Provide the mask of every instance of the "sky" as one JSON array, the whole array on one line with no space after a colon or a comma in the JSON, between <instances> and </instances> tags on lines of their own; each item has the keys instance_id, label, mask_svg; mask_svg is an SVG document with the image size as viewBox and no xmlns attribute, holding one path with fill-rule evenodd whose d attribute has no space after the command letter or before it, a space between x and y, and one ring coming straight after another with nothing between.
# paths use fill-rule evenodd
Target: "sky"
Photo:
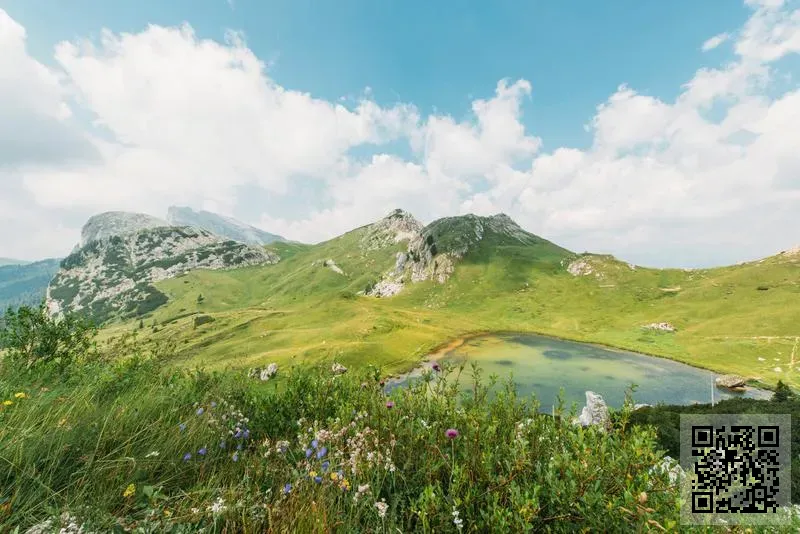
<instances>
[{"instance_id":1,"label":"sky","mask_svg":"<svg viewBox=\"0 0 800 534\"><path fill-rule=\"evenodd\" d=\"M228 215L288 238L314 244L376 220L399 207L426 223L451 215L507 213L527 230L577 252L609 253L636 264L658 267L706 267L757 259L800 244L800 0L597 2L586 0L407 1L379 0L120 0L114 1L0 0L0 256L31 260L69 254L87 217L108 210L138 211L164 217L169 205L187 205Z\"/></svg>"}]
</instances>

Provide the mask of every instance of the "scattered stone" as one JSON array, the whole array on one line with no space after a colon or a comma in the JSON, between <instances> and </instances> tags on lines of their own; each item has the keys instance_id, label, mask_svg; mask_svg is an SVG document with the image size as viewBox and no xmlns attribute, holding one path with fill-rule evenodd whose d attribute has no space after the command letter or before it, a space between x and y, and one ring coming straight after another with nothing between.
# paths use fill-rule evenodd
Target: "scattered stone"
<instances>
[{"instance_id":1,"label":"scattered stone","mask_svg":"<svg viewBox=\"0 0 800 534\"><path fill-rule=\"evenodd\" d=\"M278 367L276 363L271 363L265 368L253 368L248 371L248 378L257 378L262 381L267 381L275 375L278 371Z\"/></svg>"},{"instance_id":2,"label":"scattered stone","mask_svg":"<svg viewBox=\"0 0 800 534\"><path fill-rule=\"evenodd\" d=\"M642 403L639 403L635 404L633 409L634 411L645 408L649 407L653 407L652 406L651 404Z\"/></svg>"},{"instance_id":3,"label":"scattered stone","mask_svg":"<svg viewBox=\"0 0 800 534\"><path fill-rule=\"evenodd\" d=\"M574 422L583 426L597 426L606 431L610 426L610 420L608 408L602 396L591 391L586 391L586 405L582 410L581 414Z\"/></svg>"},{"instance_id":4,"label":"scattered stone","mask_svg":"<svg viewBox=\"0 0 800 534\"><path fill-rule=\"evenodd\" d=\"M657 323L653 323L643 326L644 329L661 331L673 333L677 331L677 330L674 326L667 322L661 322Z\"/></svg>"},{"instance_id":5,"label":"scattered stone","mask_svg":"<svg viewBox=\"0 0 800 534\"><path fill-rule=\"evenodd\" d=\"M650 469L650 474L657 473L668 474L670 484L674 487L677 485L684 472L682 468L678 462L669 456L665 456L660 463L657 464Z\"/></svg>"},{"instance_id":6,"label":"scattered stone","mask_svg":"<svg viewBox=\"0 0 800 534\"><path fill-rule=\"evenodd\" d=\"M746 383L746 379L740 376L736 375L723 375L715 378L715 383L717 386L731 389L736 388L741 388L745 387Z\"/></svg>"},{"instance_id":7,"label":"scattered stone","mask_svg":"<svg viewBox=\"0 0 800 534\"><path fill-rule=\"evenodd\" d=\"M591 275L594 271L592 266L586 259L581 259L571 262L567 268L567 271L574 276L586 276Z\"/></svg>"},{"instance_id":8,"label":"scattered stone","mask_svg":"<svg viewBox=\"0 0 800 534\"><path fill-rule=\"evenodd\" d=\"M332 366L331 371L335 374L342 374L346 373L348 369L344 366L341 364L337 362L335 362Z\"/></svg>"},{"instance_id":9,"label":"scattered stone","mask_svg":"<svg viewBox=\"0 0 800 534\"><path fill-rule=\"evenodd\" d=\"M345 274L343 270L331 259L328 259L323 262L323 267L327 267L338 274L343 275Z\"/></svg>"}]
</instances>

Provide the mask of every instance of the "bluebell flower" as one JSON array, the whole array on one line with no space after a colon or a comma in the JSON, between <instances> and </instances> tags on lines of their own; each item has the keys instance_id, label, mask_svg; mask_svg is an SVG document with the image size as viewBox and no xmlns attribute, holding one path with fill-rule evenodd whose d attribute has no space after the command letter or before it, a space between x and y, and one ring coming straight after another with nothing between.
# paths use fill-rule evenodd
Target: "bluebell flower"
<instances>
[{"instance_id":1,"label":"bluebell flower","mask_svg":"<svg viewBox=\"0 0 800 534\"><path fill-rule=\"evenodd\" d=\"M322 477L320 476L316 476L315 475L314 480L317 484L320 484L322 481Z\"/></svg>"},{"instance_id":2,"label":"bluebell flower","mask_svg":"<svg viewBox=\"0 0 800 534\"><path fill-rule=\"evenodd\" d=\"M314 439L311 443L311 447L314 447L312 448L317 449L319 444L318 441L319 440Z\"/></svg>"},{"instance_id":3,"label":"bluebell flower","mask_svg":"<svg viewBox=\"0 0 800 534\"><path fill-rule=\"evenodd\" d=\"M196 414L199 416L203 414L204 413L204 409L201 407L197 409Z\"/></svg>"},{"instance_id":4,"label":"bluebell flower","mask_svg":"<svg viewBox=\"0 0 800 534\"><path fill-rule=\"evenodd\" d=\"M329 461L326 461L321 464L321 467L324 472L325 472L329 469L330 463Z\"/></svg>"},{"instance_id":5,"label":"bluebell flower","mask_svg":"<svg viewBox=\"0 0 800 534\"><path fill-rule=\"evenodd\" d=\"M239 438L241 437L242 433L243 432L239 429L238 428L235 434L234 433L234 438L238 439Z\"/></svg>"},{"instance_id":6,"label":"bluebell flower","mask_svg":"<svg viewBox=\"0 0 800 534\"><path fill-rule=\"evenodd\" d=\"M323 446L317 453L317 457L318 459L322 459L327 453L327 447L325 447Z\"/></svg>"},{"instance_id":7,"label":"bluebell flower","mask_svg":"<svg viewBox=\"0 0 800 534\"><path fill-rule=\"evenodd\" d=\"M292 489L292 485L289 483L288 483L284 486L283 491L283 493L286 494L290 493Z\"/></svg>"},{"instance_id":8,"label":"bluebell flower","mask_svg":"<svg viewBox=\"0 0 800 534\"><path fill-rule=\"evenodd\" d=\"M179 429L181 432L185 431L186 427L186 424L182 423L179 424Z\"/></svg>"},{"instance_id":9,"label":"bluebell flower","mask_svg":"<svg viewBox=\"0 0 800 534\"><path fill-rule=\"evenodd\" d=\"M223 439L223 441L221 441L219 447L223 449L227 448L226 447L226 443Z\"/></svg>"},{"instance_id":10,"label":"bluebell flower","mask_svg":"<svg viewBox=\"0 0 800 534\"><path fill-rule=\"evenodd\" d=\"M310 458L313 453L312 449L308 448L310 449L306 449L305 454L306 458Z\"/></svg>"},{"instance_id":11,"label":"bluebell flower","mask_svg":"<svg viewBox=\"0 0 800 534\"><path fill-rule=\"evenodd\" d=\"M191 453L187 453L189 452L185 453L183 457L183 461L188 461L190 460L192 456Z\"/></svg>"},{"instance_id":12,"label":"bluebell flower","mask_svg":"<svg viewBox=\"0 0 800 534\"><path fill-rule=\"evenodd\" d=\"M198 450L198 454L202 455L202 456L206 455L207 451L208 450L204 447L203 447Z\"/></svg>"},{"instance_id":13,"label":"bluebell flower","mask_svg":"<svg viewBox=\"0 0 800 534\"><path fill-rule=\"evenodd\" d=\"M238 462L239 456L238 452L237 452L233 454L232 459L234 462Z\"/></svg>"},{"instance_id":14,"label":"bluebell flower","mask_svg":"<svg viewBox=\"0 0 800 534\"><path fill-rule=\"evenodd\" d=\"M243 438L245 439L249 439L249 437L250 433L248 429L245 429L243 434Z\"/></svg>"},{"instance_id":15,"label":"bluebell flower","mask_svg":"<svg viewBox=\"0 0 800 534\"><path fill-rule=\"evenodd\" d=\"M238 445L237 443L236 449L238 450L242 450L242 445L240 442Z\"/></svg>"}]
</instances>

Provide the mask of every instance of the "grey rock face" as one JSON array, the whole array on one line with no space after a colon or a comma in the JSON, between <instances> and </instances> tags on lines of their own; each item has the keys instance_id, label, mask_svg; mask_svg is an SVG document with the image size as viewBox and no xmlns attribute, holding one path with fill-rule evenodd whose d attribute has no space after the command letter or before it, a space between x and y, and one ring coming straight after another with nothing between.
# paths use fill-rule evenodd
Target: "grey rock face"
<instances>
[{"instance_id":1,"label":"grey rock face","mask_svg":"<svg viewBox=\"0 0 800 534\"><path fill-rule=\"evenodd\" d=\"M99 214L91 217L82 229L80 248L94 241L105 239L114 236L122 236L143 230L169 226L168 222L146 214L116 211Z\"/></svg>"},{"instance_id":2,"label":"grey rock face","mask_svg":"<svg viewBox=\"0 0 800 534\"><path fill-rule=\"evenodd\" d=\"M602 396L591 391L586 391L586 404L576 422L582 426L597 426L602 429L607 429L610 425L610 420L608 408Z\"/></svg>"},{"instance_id":3,"label":"grey rock face","mask_svg":"<svg viewBox=\"0 0 800 534\"><path fill-rule=\"evenodd\" d=\"M263 245L279 241L288 241L281 236L269 233L235 219L206 211L195 211L190 208L173 206L168 209L167 220L172 226L189 226L201 229L224 238L252 245Z\"/></svg>"}]
</instances>

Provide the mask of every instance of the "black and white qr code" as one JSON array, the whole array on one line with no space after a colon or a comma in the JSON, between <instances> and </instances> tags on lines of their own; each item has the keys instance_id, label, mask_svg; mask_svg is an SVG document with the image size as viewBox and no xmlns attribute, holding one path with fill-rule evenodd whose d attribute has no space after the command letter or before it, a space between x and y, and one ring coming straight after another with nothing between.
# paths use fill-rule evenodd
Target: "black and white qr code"
<instances>
[{"instance_id":1,"label":"black and white qr code","mask_svg":"<svg viewBox=\"0 0 800 534\"><path fill-rule=\"evenodd\" d=\"M682 517L690 523L704 523L703 516L724 516L726 520L769 515L776 517L780 507L788 505L790 486L790 415L704 414L704 415L681 415L681 465L686 475L682 490Z\"/></svg>"}]
</instances>

